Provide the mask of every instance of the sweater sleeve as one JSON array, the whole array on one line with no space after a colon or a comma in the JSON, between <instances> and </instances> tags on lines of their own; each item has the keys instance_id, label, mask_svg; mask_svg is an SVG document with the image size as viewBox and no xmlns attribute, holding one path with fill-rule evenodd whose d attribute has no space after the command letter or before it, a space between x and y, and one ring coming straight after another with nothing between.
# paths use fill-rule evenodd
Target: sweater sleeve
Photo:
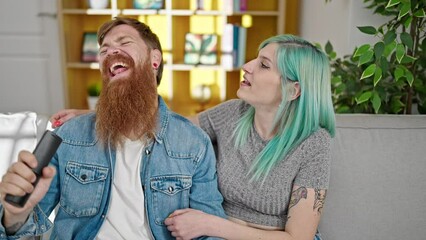
<instances>
[{"instance_id":1,"label":"sweater sleeve","mask_svg":"<svg viewBox=\"0 0 426 240\"><path fill-rule=\"evenodd\" d=\"M328 189L329 185L330 174L331 154L331 138L328 132L324 129L320 129L314 133L301 144L303 155L303 160L301 163L300 170L297 175L295 179L295 185L302 186L309 188L322 189Z\"/></svg>"}]
</instances>

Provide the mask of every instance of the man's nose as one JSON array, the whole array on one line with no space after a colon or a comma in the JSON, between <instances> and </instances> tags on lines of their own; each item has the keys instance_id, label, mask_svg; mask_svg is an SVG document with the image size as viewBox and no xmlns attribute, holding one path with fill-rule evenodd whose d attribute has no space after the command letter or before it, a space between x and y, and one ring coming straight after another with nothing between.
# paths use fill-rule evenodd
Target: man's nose
<instances>
[{"instance_id":1,"label":"man's nose","mask_svg":"<svg viewBox=\"0 0 426 240\"><path fill-rule=\"evenodd\" d=\"M119 54L120 53L120 49L115 47L110 47L108 50L108 55L112 55Z\"/></svg>"}]
</instances>

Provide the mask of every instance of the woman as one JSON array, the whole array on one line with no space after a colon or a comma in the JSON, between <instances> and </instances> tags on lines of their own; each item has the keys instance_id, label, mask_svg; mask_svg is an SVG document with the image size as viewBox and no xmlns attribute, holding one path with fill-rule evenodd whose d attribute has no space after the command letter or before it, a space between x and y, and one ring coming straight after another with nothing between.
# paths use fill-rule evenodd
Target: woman
<instances>
[{"instance_id":1,"label":"woman","mask_svg":"<svg viewBox=\"0 0 426 240\"><path fill-rule=\"evenodd\" d=\"M244 76L237 94L239 100L230 100L197 115L192 121L200 126L210 137L217 150L217 165L219 188L224 198L223 206L229 219L223 219L192 209L177 210L166 219L169 231L178 239L190 239L204 235L232 239L321 239L317 231L329 181L331 153L330 142L335 130L335 119L331 98L329 62L325 54L303 39L290 35L277 35L266 40L260 45L258 57L243 66ZM51 119L58 120L62 114L66 119L79 112L71 111L55 114Z\"/></svg>"}]
</instances>

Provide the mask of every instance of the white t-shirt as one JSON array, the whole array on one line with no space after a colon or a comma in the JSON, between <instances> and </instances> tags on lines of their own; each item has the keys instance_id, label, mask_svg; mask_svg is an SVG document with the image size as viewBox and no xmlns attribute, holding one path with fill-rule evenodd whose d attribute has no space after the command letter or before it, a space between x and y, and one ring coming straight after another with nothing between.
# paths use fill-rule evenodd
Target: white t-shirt
<instances>
[{"instance_id":1,"label":"white t-shirt","mask_svg":"<svg viewBox=\"0 0 426 240\"><path fill-rule=\"evenodd\" d=\"M148 224L146 217L144 205L144 195L141 184L140 175L142 152L144 145L142 141L133 141L126 139L123 149L117 150L115 169L115 174L111 191L111 202L104 222L100 229L96 239L100 240L109 239L153 239Z\"/></svg>"}]
</instances>

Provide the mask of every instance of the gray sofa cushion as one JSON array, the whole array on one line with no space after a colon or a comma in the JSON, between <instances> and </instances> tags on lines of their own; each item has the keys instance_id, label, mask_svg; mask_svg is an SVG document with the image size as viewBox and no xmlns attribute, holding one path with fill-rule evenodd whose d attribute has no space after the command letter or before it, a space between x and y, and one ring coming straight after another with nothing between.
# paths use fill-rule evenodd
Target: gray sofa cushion
<instances>
[{"instance_id":1,"label":"gray sofa cushion","mask_svg":"<svg viewBox=\"0 0 426 240\"><path fill-rule=\"evenodd\" d=\"M333 143L333 155L330 188L328 192L323 214L320 225L320 230L325 240L353 240L364 239L368 240L407 239L425 239L426 233L426 159L425 155L426 143L426 115L413 115L409 116L393 115L348 115L337 115L337 133Z\"/></svg>"}]
</instances>

